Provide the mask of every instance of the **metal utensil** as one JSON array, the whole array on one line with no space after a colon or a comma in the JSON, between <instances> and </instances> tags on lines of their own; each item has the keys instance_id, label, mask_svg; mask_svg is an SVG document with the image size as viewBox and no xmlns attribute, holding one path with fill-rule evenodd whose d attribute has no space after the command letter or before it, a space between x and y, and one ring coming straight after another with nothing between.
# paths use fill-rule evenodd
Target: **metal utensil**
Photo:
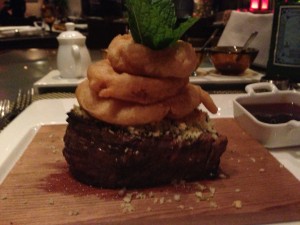
<instances>
[{"instance_id":1,"label":"metal utensil","mask_svg":"<svg viewBox=\"0 0 300 225\"><path fill-rule=\"evenodd\" d=\"M6 99L2 100L0 102L0 119L4 117L4 115L5 117L8 112L9 114L10 109L10 100Z\"/></svg>"},{"instance_id":2,"label":"metal utensil","mask_svg":"<svg viewBox=\"0 0 300 225\"><path fill-rule=\"evenodd\" d=\"M247 49L252 42L256 37L258 33L257 31L256 31L252 33L247 40L243 46L241 50L238 54L236 60L237 61L239 61L243 53L246 52Z\"/></svg>"},{"instance_id":3,"label":"metal utensil","mask_svg":"<svg viewBox=\"0 0 300 225\"><path fill-rule=\"evenodd\" d=\"M12 109L12 111L13 111L18 114L21 112L31 103L33 94L33 89L31 89L24 91L20 89L18 92L18 95L14 105Z\"/></svg>"},{"instance_id":4,"label":"metal utensil","mask_svg":"<svg viewBox=\"0 0 300 225\"><path fill-rule=\"evenodd\" d=\"M218 33L219 29L217 29L219 28L215 29L213 33L211 35L206 41L200 49L201 50L205 49L209 43L213 40L217 33Z\"/></svg>"},{"instance_id":5,"label":"metal utensil","mask_svg":"<svg viewBox=\"0 0 300 225\"><path fill-rule=\"evenodd\" d=\"M0 130L1 130L6 126L17 116L28 106L31 105L33 93L34 95L33 89L30 89L26 91L19 89L16 99L14 102L12 107L10 107L10 109L0 120Z\"/></svg>"},{"instance_id":6,"label":"metal utensil","mask_svg":"<svg viewBox=\"0 0 300 225\"><path fill-rule=\"evenodd\" d=\"M214 38L218 32L219 31L218 27L217 29L215 29L213 33L211 35L201 47L196 50L199 52L200 52L200 55L207 46ZM197 72L195 71L193 71L191 75L192 76L198 76Z\"/></svg>"}]
</instances>

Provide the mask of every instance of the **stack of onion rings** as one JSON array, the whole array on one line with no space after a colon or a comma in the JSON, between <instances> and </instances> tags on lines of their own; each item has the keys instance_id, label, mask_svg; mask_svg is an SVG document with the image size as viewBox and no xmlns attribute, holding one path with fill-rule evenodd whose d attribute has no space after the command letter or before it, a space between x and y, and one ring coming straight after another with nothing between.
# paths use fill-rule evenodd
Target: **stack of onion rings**
<instances>
[{"instance_id":1,"label":"stack of onion rings","mask_svg":"<svg viewBox=\"0 0 300 225\"><path fill-rule=\"evenodd\" d=\"M92 116L98 119L109 123L121 125L140 125L154 122L158 122L167 117L168 118L180 119L190 114L197 108L200 103L203 103L207 109L213 113L217 113L217 108L207 92L206 92L196 85L188 84L188 77L195 68L197 60L195 52L191 53L191 46L180 40L176 45L166 49L157 51L152 50L142 45L134 43L130 35L118 35L111 43L108 49L108 59L106 59L91 65L88 70L88 75L86 80L79 84L76 90L76 96L81 107L87 111ZM139 62L137 58L143 58ZM167 62L170 65L162 65ZM118 62L117 57L120 57Z\"/></svg>"},{"instance_id":2,"label":"stack of onion rings","mask_svg":"<svg viewBox=\"0 0 300 225\"><path fill-rule=\"evenodd\" d=\"M189 84L178 94L164 101L162 101L152 104L144 105L116 99L99 97L94 91L89 88L88 79L79 84L76 90L76 96L80 105L90 113L94 117L98 119L109 123L121 125L140 125L160 121L166 117L177 119L182 118L193 112L202 101L202 96L198 93L203 91L200 87L190 84ZM208 106L216 112L216 110L213 102L209 97Z\"/></svg>"}]
</instances>

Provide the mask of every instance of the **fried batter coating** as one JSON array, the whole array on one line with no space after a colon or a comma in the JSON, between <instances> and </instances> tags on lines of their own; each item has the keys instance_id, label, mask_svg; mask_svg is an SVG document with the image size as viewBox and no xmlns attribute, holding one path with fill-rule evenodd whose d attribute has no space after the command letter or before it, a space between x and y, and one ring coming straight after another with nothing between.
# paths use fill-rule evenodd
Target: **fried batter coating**
<instances>
[{"instance_id":1,"label":"fried batter coating","mask_svg":"<svg viewBox=\"0 0 300 225\"><path fill-rule=\"evenodd\" d=\"M89 88L89 81L86 80L79 84L76 90L76 96L81 107L87 111L92 116L103 121L114 124L123 125L140 125L154 122L158 122L167 117L178 119L182 118L193 112L202 101L211 108L216 108L214 104L211 100L207 99L203 101L203 96L202 92L204 92L200 87L190 84L189 84L178 94L160 102L152 104L144 105L116 99L99 97L96 92Z\"/></svg>"},{"instance_id":2,"label":"fried batter coating","mask_svg":"<svg viewBox=\"0 0 300 225\"><path fill-rule=\"evenodd\" d=\"M108 98L113 98L137 103L144 104L149 104L161 101L169 97L176 95L188 82L188 78L160 78L162 79L147 77L140 76L136 76L126 73L118 73L114 71L110 64L108 60L102 60L89 66L87 73L89 81L90 88L94 91L98 93L99 97Z\"/></svg>"},{"instance_id":3,"label":"fried batter coating","mask_svg":"<svg viewBox=\"0 0 300 225\"><path fill-rule=\"evenodd\" d=\"M203 104L211 113L216 114L218 111L218 109L210 95L199 86L197 86L197 88L198 94L199 94Z\"/></svg>"},{"instance_id":4,"label":"fried batter coating","mask_svg":"<svg viewBox=\"0 0 300 225\"><path fill-rule=\"evenodd\" d=\"M166 116L168 112L168 108L163 105L164 104L159 103L146 106L139 104L120 100L109 98L102 98L97 95L94 91L89 88L88 79L79 84L76 90L76 96L80 106L88 112L92 116L98 119L112 124L125 125L136 125L145 124L153 122L157 122L161 120Z\"/></svg>"},{"instance_id":5,"label":"fried batter coating","mask_svg":"<svg viewBox=\"0 0 300 225\"><path fill-rule=\"evenodd\" d=\"M125 72L130 74L142 76L157 77L163 78L168 77L187 78L196 68L198 64L198 59L192 45L186 42L179 41L171 47L161 50L153 50L135 42L129 34L116 36L111 42L108 48L107 57L115 71L120 72Z\"/></svg>"},{"instance_id":6,"label":"fried batter coating","mask_svg":"<svg viewBox=\"0 0 300 225\"><path fill-rule=\"evenodd\" d=\"M217 112L217 108L207 92L206 92L198 86L190 84L188 84L185 89L185 90L176 96L167 100L166 104L170 106L170 110L168 116L168 117L176 119L179 119L191 113L194 109L198 107L200 103L203 103L204 105L210 112L215 113Z\"/></svg>"}]
</instances>

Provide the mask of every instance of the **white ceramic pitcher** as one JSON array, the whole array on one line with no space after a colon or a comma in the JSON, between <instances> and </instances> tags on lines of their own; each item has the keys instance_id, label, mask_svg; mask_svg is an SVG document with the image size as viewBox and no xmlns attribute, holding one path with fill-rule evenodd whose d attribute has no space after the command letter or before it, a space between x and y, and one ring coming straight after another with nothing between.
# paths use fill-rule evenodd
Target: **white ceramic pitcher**
<instances>
[{"instance_id":1,"label":"white ceramic pitcher","mask_svg":"<svg viewBox=\"0 0 300 225\"><path fill-rule=\"evenodd\" d=\"M91 61L90 55L85 43L86 37L77 31L75 31L75 23L65 23L67 31L61 33L57 38L59 45L57 56L57 66L62 78L70 79L71 78L75 78L86 77L87 69Z\"/></svg>"}]
</instances>

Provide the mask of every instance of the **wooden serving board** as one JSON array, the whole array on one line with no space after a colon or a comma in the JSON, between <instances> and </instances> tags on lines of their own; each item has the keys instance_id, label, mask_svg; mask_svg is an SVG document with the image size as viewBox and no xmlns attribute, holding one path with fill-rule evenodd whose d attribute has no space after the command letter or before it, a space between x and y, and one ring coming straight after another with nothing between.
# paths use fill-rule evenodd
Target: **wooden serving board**
<instances>
[{"instance_id":1,"label":"wooden serving board","mask_svg":"<svg viewBox=\"0 0 300 225\"><path fill-rule=\"evenodd\" d=\"M219 132L227 135L229 140L228 148L222 157L221 166L223 172L220 178L213 180L207 180L191 183L180 183L162 187L136 190L120 190L98 189L79 183L69 174L67 165L62 154L65 125L57 125L45 126L41 128L28 148L9 174L0 187L0 225L15 224L19 225L40 224L133 224L248 224L260 224L291 221L300 221L300 182L275 159L271 156L269 152L244 132L233 119L218 119L214 121Z\"/></svg>"}]
</instances>

